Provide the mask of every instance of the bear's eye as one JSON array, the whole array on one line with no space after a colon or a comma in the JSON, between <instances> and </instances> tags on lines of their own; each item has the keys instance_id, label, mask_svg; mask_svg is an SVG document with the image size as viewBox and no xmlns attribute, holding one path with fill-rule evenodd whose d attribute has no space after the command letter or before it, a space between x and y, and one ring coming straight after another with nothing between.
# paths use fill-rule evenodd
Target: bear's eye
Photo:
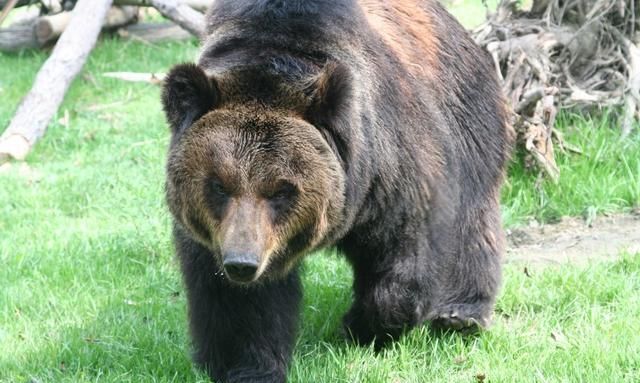
<instances>
[{"instance_id":1,"label":"bear's eye","mask_svg":"<svg viewBox=\"0 0 640 383\"><path fill-rule=\"evenodd\" d=\"M207 202L215 217L219 219L223 216L227 205L230 198L230 194L227 188L223 185L221 181L216 178L212 178L205 186L205 194Z\"/></svg>"},{"instance_id":2,"label":"bear's eye","mask_svg":"<svg viewBox=\"0 0 640 383\"><path fill-rule=\"evenodd\" d=\"M213 179L210 184L210 187L211 193L218 197L223 198L228 198L229 194L225 188L219 180L215 179Z\"/></svg>"},{"instance_id":3,"label":"bear's eye","mask_svg":"<svg viewBox=\"0 0 640 383\"><path fill-rule=\"evenodd\" d=\"M296 186L291 183L287 181L280 181L278 185L272 192L268 193L266 197L271 201L284 200L289 200L294 198L297 194L297 190Z\"/></svg>"},{"instance_id":4,"label":"bear's eye","mask_svg":"<svg viewBox=\"0 0 640 383\"><path fill-rule=\"evenodd\" d=\"M265 195L274 212L274 218L283 217L292 206L298 194L298 190L296 186L287 181L280 181L274 189Z\"/></svg>"}]
</instances>

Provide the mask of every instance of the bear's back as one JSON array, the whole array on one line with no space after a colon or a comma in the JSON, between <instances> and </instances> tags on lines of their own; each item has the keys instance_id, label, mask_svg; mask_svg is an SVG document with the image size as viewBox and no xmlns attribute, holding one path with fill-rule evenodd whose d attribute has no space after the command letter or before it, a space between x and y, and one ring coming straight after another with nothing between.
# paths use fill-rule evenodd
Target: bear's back
<instances>
[{"instance_id":1,"label":"bear's back","mask_svg":"<svg viewBox=\"0 0 640 383\"><path fill-rule=\"evenodd\" d=\"M259 66L267 63L270 68L290 79L303 79L320 71L327 61L335 61L347 64L358 90L352 94L362 115L359 123L364 142L375 152L384 152L395 145L414 156L424 152L430 164L435 161L447 164L444 173L457 174L474 193L486 193L479 178L499 179L501 175L500 164L504 162L510 147L506 110L491 61L486 52L476 46L465 29L434 0L216 0L208 13L205 39L199 64L211 74L222 74L235 67Z\"/></svg>"}]
</instances>

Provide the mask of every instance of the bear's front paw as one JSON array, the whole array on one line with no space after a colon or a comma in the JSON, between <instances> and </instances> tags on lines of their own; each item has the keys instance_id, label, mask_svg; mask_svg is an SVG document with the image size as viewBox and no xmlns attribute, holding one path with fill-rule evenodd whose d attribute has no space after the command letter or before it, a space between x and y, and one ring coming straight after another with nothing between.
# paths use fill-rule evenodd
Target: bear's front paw
<instances>
[{"instance_id":1,"label":"bear's front paw","mask_svg":"<svg viewBox=\"0 0 640 383\"><path fill-rule=\"evenodd\" d=\"M375 334L371 328L369 320L368 322L363 314L362 308L352 307L344 317L343 320L343 328L344 336L355 343L361 345L371 344L375 338Z\"/></svg>"},{"instance_id":2,"label":"bear's front paw","mask_svg":"<svg viewBox=\"0 0 640 383\"><path fill-rule=\"evenodd\" d=\"M374 350L379 350L386 346L389 342L398 338L398 337L411 326L396 323L390 324L380 320L378 313L367 311L361 308L354 307L343 317L343 330L347 339L351 340L358 345L368 345L374 343Z\"/></svg>"},{"instance_id":3,"label":"bear's front paw","mask_svg":"<svg viewBox=\"0 0 640 383\"><path fill-rule=\"evenodd\" d=\"M462 331L467 333L479 331L490 326L491 322L491 311L482 304L449 304L438 308L429 314L429 318L432 322L432 326L437 329L450 329Z\"/></svg>"}]
</instances>

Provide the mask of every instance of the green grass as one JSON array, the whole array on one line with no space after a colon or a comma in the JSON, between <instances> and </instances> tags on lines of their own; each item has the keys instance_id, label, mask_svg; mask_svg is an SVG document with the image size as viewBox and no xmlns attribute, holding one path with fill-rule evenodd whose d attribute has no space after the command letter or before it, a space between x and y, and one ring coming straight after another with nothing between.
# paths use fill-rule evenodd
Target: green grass
<instances>
[{"instance_id":1,"label":"green grass","mask_svg":"<svg viewBox=\"0 0 640 383\"><path fill-rule=\"evenodd\" d=\"M184 295L170 242L168 214L163 199L163 170L168 133L159 103L159 89L153 85L124 83L100 76L107 71L166 71L172 64L192 59L197 53L196 43L149 45L104 39L92 55L81 77L74 83L54 123L28 159L28 169L15 165L0 174L0 382L166 382L207 381L190 363ZM640 380L640 294L640 255L631 254L614 263L593 264L585 268L563 267L536 272L528 278L517 265L507 265L504 291L498 302L496 323L492 330L473 337L432 333L428 327L417 329L381 354L347 345L339 335L339 320L350 303L350 277L348 267L336 256L319 254L309 258L304 280L306 292L301 333L290 375L292 382L476 382L480 373L490 382L635 382ZM609 119L586 120L568 115L559 124L568 141L584 150L584 155L558 155L563 176L557 186L544 180L540 185L515 162L502 198L505 221L511 225L533 218L550 219L559 215L622 211L640 204L640 134L622 143ZM30 88L32 79L46 54L28 52L18 55L0 55L0 126L5 128L21 96ZM58 121L68 111L69 124Z\"/></svg>"},{"instance_id":2,"label":"green grass","mask_svg":"<svg viewBox=\"0 0 640 383\"><path fill-rule=\"evenodd\" d=\"M448 9L456 18L461 24L468 28L474 28L484 22L488 11L493 12L496 8L499 0L442 0L442 3L446 5Z\"/></svg>"},{"instance_id":3,"label":"green grass","mask_svg":"<svg viewBox=\"0 0 640 383\"><path fill-rule=\"evenodd\" d=\"M640 207L640 135L637 127L635 135L621 141L616 119L606 114L594 120L575 115L561 115L557 123L566 141L581 150L581 154L560 151L556 149L556 159L561 175L557 184L532 176L532 172L526 170L519 157L515 156L509 172L509 177L503 191L503 214L506 225L520 224L532 219L544 222L552 222L565 215L589 217L593 215L628 211Z\"/></svg>"}]
</instances>

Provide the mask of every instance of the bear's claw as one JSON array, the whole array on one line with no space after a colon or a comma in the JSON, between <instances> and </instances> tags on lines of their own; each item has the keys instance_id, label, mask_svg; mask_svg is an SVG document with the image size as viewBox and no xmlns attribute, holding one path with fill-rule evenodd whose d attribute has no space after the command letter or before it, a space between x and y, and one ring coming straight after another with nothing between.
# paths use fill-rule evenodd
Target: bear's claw
<instances>
[{"instance_id":1,"label":"bear's claw","mask_svg":"<svg viewBox=\"0 0 640 383\"><path fill-rule=\"evenodd\" d=\"M490 326L491 322L491 316L486 314L481 314L481 310L478 305L468 304L455 304L431 313L429 317L432 322L432 327L439 329L451 329L468 333L473 333Z\"/></svg>"}]
</instances>

